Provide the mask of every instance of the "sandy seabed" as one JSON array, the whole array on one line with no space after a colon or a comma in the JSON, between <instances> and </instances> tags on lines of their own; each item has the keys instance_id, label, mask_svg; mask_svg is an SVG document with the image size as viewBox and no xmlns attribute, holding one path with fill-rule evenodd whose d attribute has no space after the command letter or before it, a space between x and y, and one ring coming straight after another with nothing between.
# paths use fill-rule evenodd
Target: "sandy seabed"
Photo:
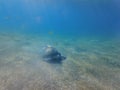
<instances>
[{"instance_id":1,"label":"sandy seabed","mask_svg":"<svg viewBox=\"0 0 120 90\"><path fill-rule=\"evenodd\" d=\"M115 39L109 39L103 40L105 39L91 38L83 38L73 37L55 36L55 37L40 35L27 35L16 33L0 33L0 90L120 90L120 41ZM58 64L48 63L44 61L43 61L40 54L43 47L49 44L57 48L61 53L67 57L68 58L62 62L64 63L56 63Z\"/></svg>"}]
</instances>

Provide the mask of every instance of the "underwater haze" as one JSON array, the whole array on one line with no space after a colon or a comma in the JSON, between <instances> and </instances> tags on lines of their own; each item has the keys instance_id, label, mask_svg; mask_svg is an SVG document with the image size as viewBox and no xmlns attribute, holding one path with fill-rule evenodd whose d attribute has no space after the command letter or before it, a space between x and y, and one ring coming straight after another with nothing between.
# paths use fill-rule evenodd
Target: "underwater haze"
<instances>
[{"instance_id":1,"label":"underwater haze","mask_svg":"<svg viewBox=\"0 0 120 90\"><path fill-rule=\"evenodd\" d=\"M9 29L17 31L22 29L23 31L34 32L40 32L45 33L49 31L60 33L71 33L87 34L91 34L96 35L94 34L110 35L117 34L115 33L119 32L120 24L120 1L118 0L91 0L93 1L85 0L62 0L58 1L54 0L10 0L1 0L0 3L0 24L1 28Z\"/></svg>"},{"instance_id":2,"label":"underwater haze","mask_svg":"<svg viewBox=\"0 0 120 90\"><path fill-rule=\"evenodd\" d=\"M0 90L120 90L120 30L120 0L59 0L0 0ZM47 46L51 46L57 49L62 55L67 58L61 62L63 63L51 63L44 61L41 55L43 54L42 49Z\"/></svg>"}]
</instances>

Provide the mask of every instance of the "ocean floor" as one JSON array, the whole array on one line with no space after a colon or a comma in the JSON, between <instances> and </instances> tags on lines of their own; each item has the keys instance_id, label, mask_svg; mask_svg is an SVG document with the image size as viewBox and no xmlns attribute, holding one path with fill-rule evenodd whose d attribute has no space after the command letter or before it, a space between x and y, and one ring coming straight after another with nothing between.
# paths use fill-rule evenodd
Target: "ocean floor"
<instances>
[{"instance_id":1,"label":"ocean floor","mask_svg":"<svg viewBox=\"0 0 120 90\"><path fill-rule=\"evenodd\" d=\"M69 36L64 37L66 36L38 35L30 35L18 33L0 33L0 90L120 90L120 40L112 39L89 38ZM63 55L67 57L68 58L61 63L56 63L56 64L43 61L40 54L42 49L42 48L47 45L51 45L57 48Z\"/></svg>"}]
</instances>

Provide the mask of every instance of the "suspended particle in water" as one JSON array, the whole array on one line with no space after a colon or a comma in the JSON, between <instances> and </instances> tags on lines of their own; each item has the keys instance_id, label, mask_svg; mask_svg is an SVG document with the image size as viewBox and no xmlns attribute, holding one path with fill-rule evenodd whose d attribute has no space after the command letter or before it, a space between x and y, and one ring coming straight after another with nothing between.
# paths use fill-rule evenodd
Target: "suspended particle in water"
<instances>
[{"instance_id":1,"label":"suspended particle in water","mask_svg":"<svg viewBox=\"0 0 120 90\"><path fill-rule=\"evenodd\" d=\"M41 18L42 17L39 16L35 17L35 19L36 23L40 23L41 22Z\"/></svg>"}]
</instances>

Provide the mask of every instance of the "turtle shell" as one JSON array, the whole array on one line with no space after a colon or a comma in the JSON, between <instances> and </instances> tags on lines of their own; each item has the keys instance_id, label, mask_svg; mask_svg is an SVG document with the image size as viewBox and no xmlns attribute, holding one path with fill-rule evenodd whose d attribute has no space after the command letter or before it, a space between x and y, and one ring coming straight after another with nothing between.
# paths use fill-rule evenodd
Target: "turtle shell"
<instances>
[{"instance_id":1,"label":"turtle shell","mask_svg":"<svg viewBox=\"0 0 120 90\"><path fill-rule=\"evenodd\" d=\"M67 58L63 56L61 56L61 55L54 47L48 46L44 48L43 54L43 58L45 61L49 61L52 62L50 61L55 62L60 62L65 59Z\"/></svg>"}]
</instances>

